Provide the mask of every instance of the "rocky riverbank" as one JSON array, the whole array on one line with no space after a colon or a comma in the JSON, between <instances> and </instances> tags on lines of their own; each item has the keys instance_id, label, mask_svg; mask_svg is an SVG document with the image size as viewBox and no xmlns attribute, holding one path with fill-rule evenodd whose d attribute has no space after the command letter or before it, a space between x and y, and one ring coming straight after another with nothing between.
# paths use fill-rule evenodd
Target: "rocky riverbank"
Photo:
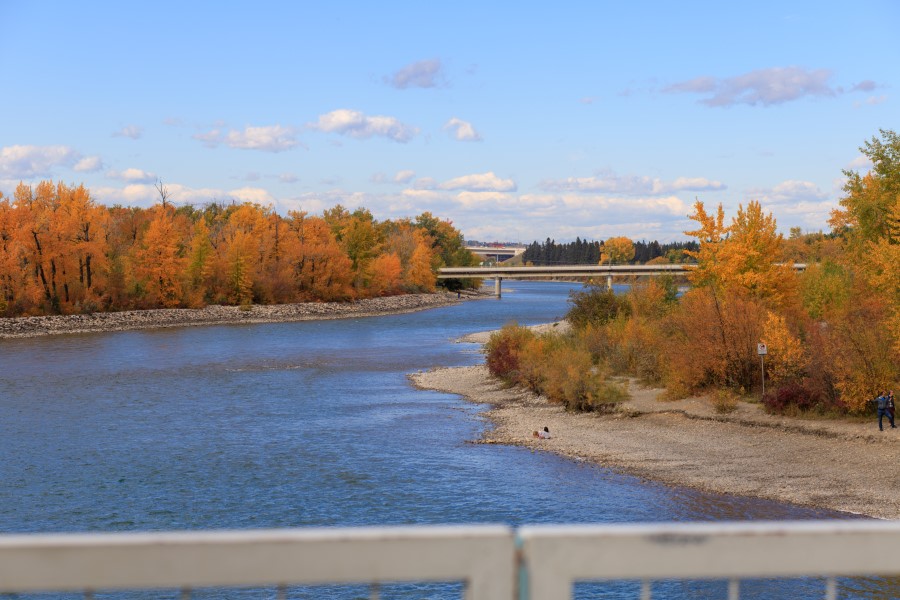
<instances>
[{"instance_id":1,"label":"rocky riverbank","mask_svg":"<svg viewBox=\"0 0 900 600\"><path fill-rule=\"evenodd\" d=\"M463 294L459 299L456 293L439 292L431 294L412 294L368 299L351 302L330 302L275 305L253 305L246 307L214 305L199 309L161 309L70 315L30 317L0 319L0 338L17 338L77 333L104 332L141 329L244 323L265 323L354 318L405 313L454 304L468 299L482 297L476 293Z\"/></svg>"}]
</instances>

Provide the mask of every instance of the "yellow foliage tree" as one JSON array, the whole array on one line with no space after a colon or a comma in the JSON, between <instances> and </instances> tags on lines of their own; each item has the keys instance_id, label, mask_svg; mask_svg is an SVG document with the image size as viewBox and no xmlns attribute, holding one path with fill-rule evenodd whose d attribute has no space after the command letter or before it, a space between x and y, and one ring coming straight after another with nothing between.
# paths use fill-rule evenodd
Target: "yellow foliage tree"
<instances>
[{"instance_id":1,"label":"yellow foliage tree","mask_svg":"<svg viewBox=\"0 0 900 600\"><path fill-rule=\"evenodd\" d=\"M614 264L623 264L633 260L635 253L635 249L632 240L626 237L613 237L606 240L602 246L602 250L600 264L606 263L611 265Z\"/></svg>"},{"instance_id":2,"label":"yellow foliage tree","mask_svg":"<svg viewBox=\"0 0 900 600\"><path fill-rule=\"evenodd\" d=\"M794 298L796 289L796 279L790 265L783 264L783 237L777 232L776 221L771 214L764 214L761 205L755 201L749 202L746 209L741 205L730 226L724 226L724 212L720 203L715 215L708 214L699 199L695 204L695 212L689 217L699 223L699 228L685 233L698 239L700 246L698 251L685 251L698 262L688 275L693 284L699 286L709 286L715 289L736 289L755 298L764 300L776 306L782 306Z\"/></svg>"},{"instance_id":3,"label":"yellow foliage tree","mask_svg":"<svg viewBox=\"0 0 900 600\"><path fill-rule=\"evenodd\" d=\"M768 352L765 362L768 375L774 385L784 382L798 379L803 376L808 362L808 358L800 339L790 331L784 317L769 310L763 329L763 340L767 345Z\"/></svg>"}]
</instances>

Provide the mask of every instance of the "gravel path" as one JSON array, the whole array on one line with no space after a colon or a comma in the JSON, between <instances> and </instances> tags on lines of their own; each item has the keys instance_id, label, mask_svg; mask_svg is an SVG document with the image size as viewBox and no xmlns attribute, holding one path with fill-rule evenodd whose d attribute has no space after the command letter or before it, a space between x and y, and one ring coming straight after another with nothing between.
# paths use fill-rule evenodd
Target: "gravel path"
<instances>
[{"instance_id":1,"label":"gravel path","mask_svg":"<svg viewBox=\"0 0 900 600\"><path fill-rule=\"evenodd\" d=\"M880 433L874 423L795 419L766 415L757 404L742 402L737 410L727 415L716 414L708 398L693 398L676 402L658 401L661 390L629 386L631 398L614 414L570 413L534 394L505 387L491 377L484 366L432 370L409 375L417 387L462 395L472 401L494 405L485 415L495 426L486 431L480 443L501 443L542 449L577 459L585 459L612 468L665 483L730 494L746 495L890 519L900 518L900 477L897 472L900 455L900 428ZM554 437L548 440L533 439L532 432L547 425Z\"/></svg>"}]
</instances>

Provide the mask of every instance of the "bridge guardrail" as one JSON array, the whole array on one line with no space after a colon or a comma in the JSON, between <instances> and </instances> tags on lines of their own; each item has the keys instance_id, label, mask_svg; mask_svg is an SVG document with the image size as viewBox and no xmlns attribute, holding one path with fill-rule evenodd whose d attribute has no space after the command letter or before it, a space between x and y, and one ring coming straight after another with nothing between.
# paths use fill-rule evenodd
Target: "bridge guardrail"
<instances>
[{"instance_id":1,"label":"bridge guardrail","mask_svg":"<svg viewBox=\"0 0 900 600\"><path fill-rule=\"evenodd\" d=\"M652 581L710 579L729 580L729 600L739 599L741 578L825 577L825 599L837 599L836 576L886 576L900 573L900 522L852 520L836 521L527 526L515 530L501 525L145 533L0 535L0 593L83 591L89 598L94 590L279 586L279 598L286 597L285 586L298 585L442 581L464 581L466 600L502 600L517 597L521 599L556 600L571 597L574 581L641 580L641 599L652 598Z\"/></svg>"}]
</instances>

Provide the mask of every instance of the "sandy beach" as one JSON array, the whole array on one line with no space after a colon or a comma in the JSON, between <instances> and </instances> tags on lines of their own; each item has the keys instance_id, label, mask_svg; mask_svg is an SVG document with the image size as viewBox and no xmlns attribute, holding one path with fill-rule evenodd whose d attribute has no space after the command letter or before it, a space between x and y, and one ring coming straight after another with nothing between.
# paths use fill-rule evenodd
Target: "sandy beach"
<instances>
[{"instance_id":1,"label":"sandy beach","mask_svg":"<svg viewBox=\"0 0 900 600\"><path fill-rule=\"evenodd\" d=\"M458 298L456 293L411 294L368 299L351 302L320 302L274 305L253 305L246 307L212 305L199 309L161 309L0 319L0 338L19 338L63 334L120 331L126 330L244 323L250 324L367 317L405 313L454 304L468 299L484 297L483 293L467 291Z\"/></svg>"},{"instance_id":2,"label":"sandy beach","mask_svg":"<svg viewBox=\"0 0 900 600\"><path fill-rule=\"evenodd\" d=\"M492 406L484 415L493 424L477 442L516 445L553 452L578 460L587 460L619 471L672 485L685 486L721 493L751 496L887 519L900 519L900 427L879 432L877 423L780 417L766 414L758 403L740 402L734 413L717 414L709 398L699 397L675 401L660 401L662 390L645 388L628 381L630 397L614 414L571 413L530 392L507 387L490 376L485 366L443 368L409 375L418 388L458 394L471 401ZM547 425L553 437L549 440L533 439L532 432ZM483 342L489 334L477 334L462 341Z\"/></svg>"}]
</instances>

